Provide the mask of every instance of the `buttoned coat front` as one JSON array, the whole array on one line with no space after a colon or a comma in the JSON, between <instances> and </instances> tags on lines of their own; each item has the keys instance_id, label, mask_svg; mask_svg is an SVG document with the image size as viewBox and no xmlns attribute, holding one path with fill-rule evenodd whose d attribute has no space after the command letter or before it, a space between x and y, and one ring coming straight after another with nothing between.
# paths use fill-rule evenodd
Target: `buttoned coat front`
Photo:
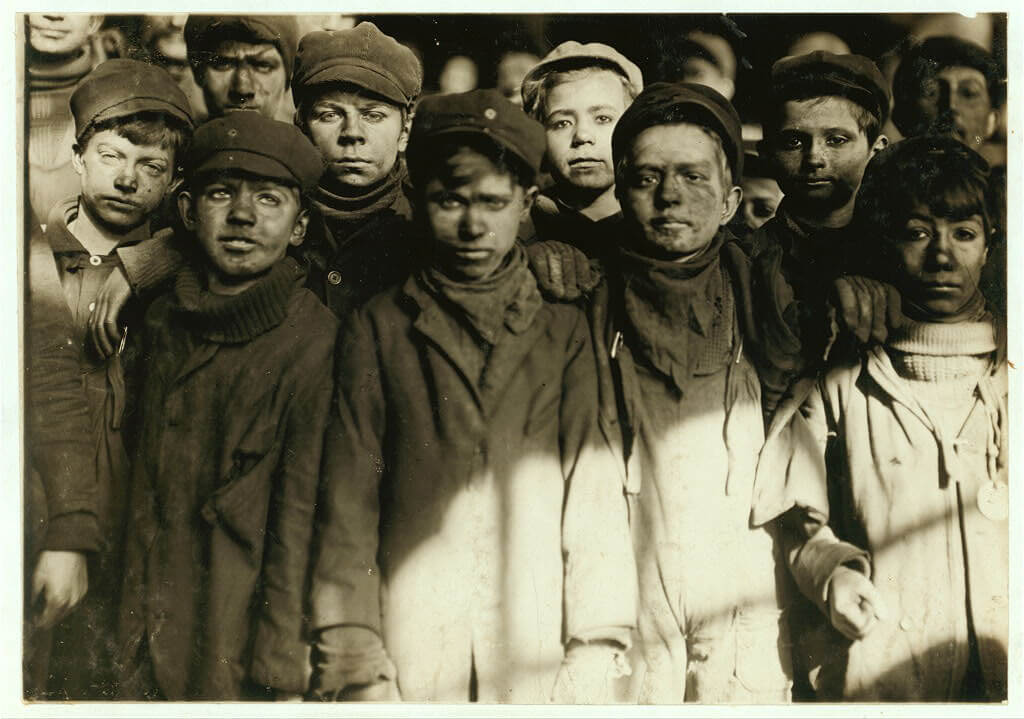
<instances>
[{"instance_id":1,"label":"buttoned coat front","mask_svg":"<svg viewBox=\"0 0 1024 719\"><path fill-rule=\"evenodd\" d=\"M625 497L615 462L598 428L594 353L584 313L573 305L543 304L527 325L507 323L482 368L466 358L482 354L465 328L411 277L405 284L375 298L345 324L338 350L338 401L324 446L328 513L313 585L314 628L359 624L379 632L396 668L403 700L467 701L473 672L480 702L547 702L567 638L627 640L636 615L636 572L631 550Z\"/></svg>"}]
</instances>

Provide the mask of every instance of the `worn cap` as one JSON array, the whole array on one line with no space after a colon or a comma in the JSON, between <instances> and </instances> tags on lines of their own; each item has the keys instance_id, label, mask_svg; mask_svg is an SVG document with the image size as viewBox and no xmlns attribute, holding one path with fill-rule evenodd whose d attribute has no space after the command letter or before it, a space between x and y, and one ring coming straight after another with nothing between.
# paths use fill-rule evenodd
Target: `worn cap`
<instances>
[{"instance_id":1,"label":"worn cap","mask_svg":"<svg viewBox=\"0 0 1024 719\"><path fill-rule=\"evenodd\" d=\"M113 118L151 111L167 113L192 127L194 122L189 101L170 74L160 67L139 61L124 59L113 59L100 64L82 80L70 97L70 106L75 124L76 136L80 136L90 125Z\"/></svg>"},{"instance_id":2,"label":"worn cap","mask_svg":"<svg viewBox=\"0 0 1024 719\"><path fill-rule=\"evenodd\" d=\"M457 134L486 136L501 147L511 152L535 172L539 169L546 146L545 132L540 123L525 114L521 108L511 103L496 89L481 89L464 93L427 96L419 103L412 127L406 155L410 168L414 168L434 139L440 136Z\"/></svg>"},{"instance_id":3,"label":"worn cap","mask_svg":"<svg viewBox=\"0 0 1024 719\"><path fill-rule=\"evenodd\" d=\"M294 125L270 119L254 112L234 112L205 123L196 130L185 164L186 176L190 178L212 170L238 170L298 186L304 193L316 187L324 169L323 161L320 154L305 135Z\"/></svg>"},{"instance_id":4,"label":"worn cap","mask_svg":"<svg viewBox=\"0 0 1024 719\"><path fill-rule=\"evenodd\" d=\"M845 97L865 108L877 118L881 127L887 121L890 107L890 93L889 84L873 61L863 56L850 54L839 55L824 51L815 51L804 55L784 57L774 64L771 71L772 93L776 104L789 100L831 95Z\"/></svg>"},{"instance_id":5,"label":"worn cap","mask_svg":"<svg viewBox=\"0 0 1024 719\"><path fill-rule=\"evenodd\" d=\"M219 44L225 40L273 44L281 54L287 77L290 81L298 40L298 26L293 16L252 14L215 16L205 15L189 15L184 31L189 61L193 68L197 68L211 59Z\"/></svg>"},{"instance_id":6,"label":"worn cap","mask_svg":"<svg viewBox=\"0 0 1024 719\"><path fill-rule=\"evenodd\" d=\"M371 22L362 22L352 29L329 31L315 31L305 35L299 45L292 82L295 102L299 104L301 94L312 86L330 83L353 83L401 106L410 105L418 96L422 87L423 73L419 60L411 50L391 37L384 34Z\"/></svg>"},{"instance_id":7,"label":"worn cap","mask_svg":"<svg viewBox=\"0 0 1024 719\"><path fill-rule=\"evenodd\" d=\"M590 43L584 44L574 41L567 41L557 46L526 74L522 86L523 106L525 111L532 115L535 111L539 96L538 82L548 73L576 67L585 67L589 65L605 66L619 73L628 80L634 95L639 94L643 87L643 77L640 68L612 47L601 43Z\"/></svg>"},{"instance_id":8,"label":"worn cap","mask_svg":"<svg viewBox=\"0 0 1024 719\"><path fill-rule=\"evenodd\" d=\"M694 83L669 83L659 82L648 85L618 120L612 136L612 153L616 166L625 155L633 139L643 131L651 127L664 124L691 123L705 126L720 136L734 182L739 182L743 172L742 124L736 110L726 98L712 88Z\"/></svg>"}]
</instances>

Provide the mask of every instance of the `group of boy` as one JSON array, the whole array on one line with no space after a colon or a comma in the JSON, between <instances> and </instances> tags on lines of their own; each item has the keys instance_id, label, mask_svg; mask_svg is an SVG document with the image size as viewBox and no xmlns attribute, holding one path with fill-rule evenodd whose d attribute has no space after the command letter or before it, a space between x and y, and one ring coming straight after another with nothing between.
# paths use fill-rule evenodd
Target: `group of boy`
<instances>
[{"instance_id":1,"label":"group of boy","mask_svg":"<svg viewBox=\"0 0 1024 719\"><path fill-rule=\"evenodd\" d=\"M418 99L423 74L412 52L371 25L305 35L292 55L261 35L282 62L262 67L264 48L237 37L257 19L195 19L196 26L227 29L229 43L193 60L205 93L211 71L233 73L225 106L207 97L213 119L195 129L187 101L164 70L123 59L101 64L72 95L80 189L32 240L30 258L30 463L42 497L32 597L35 625L55 628L55 656L73 646L105 647L89 683L71 691L70 670L27 673L30 695L105 698L314 699L519 702L785 703L802 679L820 699L1004 699L1006 690L1006 387L997 328L977 285L994 233L986 163L956 140L928 136L886 148L889 85L867 58L818 52L776 62L762 148L786 196L779 214L742 245L729 229L741 203L744 154L739 117L728 99L706 85L643 82L638 67L608 45L564 43L525 75L522 110L493 89ZM265 70L293 93L295 125L271 119L274 91L246 89ZM151 221L171 194L180 217L162 232ZM73 479L49 458L57 450L89 467ZM542 196L536 182L545 169L554 182ZM945 586L927 580L941 563ZM817 608L800 614L798 592Z\"/></svg>"}]
</instances>

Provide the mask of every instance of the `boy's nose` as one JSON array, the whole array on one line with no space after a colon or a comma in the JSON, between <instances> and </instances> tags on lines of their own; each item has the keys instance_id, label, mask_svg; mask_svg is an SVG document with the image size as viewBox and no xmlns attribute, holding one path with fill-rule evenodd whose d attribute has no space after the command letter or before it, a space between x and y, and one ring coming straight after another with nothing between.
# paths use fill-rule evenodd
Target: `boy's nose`
<instances>
[{"instance_id":1,"label":"boy's nose","mask_svg":"<svg viewBox=\"0 0 1024 719\"><path fill-rule=\"evenodd\" d=\"M243 63L233 72L231 89L236 95L250 97L254 95L253 80L251 72Z\"/></svg>"},{"instance_id":2,"label":"boy's nose","mask_svg":"<svg viewBox=\"0 0 1024 719\"><path fill-rule=\"evenodd\" d=\"M233 199L229 210L228 221L237 224L250 224L254 223L255 219L252 197L247 193L238 193Z\"/></svg>"},{"instance_id":3,"label":"boy's nose","mask_svg":"<svg viewBox=\"0 0 1024 719\"><path fill-rule=\"evenodd\" d=\"M138 187L138 180L134 173L127 170L125 170L117 174L114 181L115 188L122 192L135 192Z\"/></svg>"}]
</instances>

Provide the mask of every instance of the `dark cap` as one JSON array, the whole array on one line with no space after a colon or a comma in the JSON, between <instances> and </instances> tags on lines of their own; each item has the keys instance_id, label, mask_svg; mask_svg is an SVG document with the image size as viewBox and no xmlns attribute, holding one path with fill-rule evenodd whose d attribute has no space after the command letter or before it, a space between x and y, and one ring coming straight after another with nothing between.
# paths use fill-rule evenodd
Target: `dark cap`
<instances>
[{"instance_id":1,"label":"dark cap","mask_svg":"<svg viewBox=\"0 0 1024 719\"><path fill-rule=\"evenodd\" d=\"M914 43L904 52L893 81L894 111L893 120L902 134L917 134L911 118L914 103L922 90L922 85L943 69L956 66L974 69L981 73L985 79L992 107L999 108L1005 103L1006 86L1006 75L1004 66L995 59L991 53L975 43L953 36L936 36Z\"/></svg>"},{"instance_id":2,"label":"dark cap","mask_svg":"<svg viewBox=\"0 0 1024 719\"><path fill-rule=\"evenodd\" d=\"M732 173L733 182L739 182L742 176L743 163L742 125L736 110L726 98L712 88L694 83L675 83L657 82L647 86L618 120L612 136L612 150L614 162L617 166L627 152L633 139L643 131L654 126L669 124L690 123L704 126L719 135Z\"/></svg>"},{"instance_id":3,"label":"dark cap","mask_svg":"<svg viewBox=\"0 0 1024 719\"><path fill-rule=\"evenodd\" d=\"M412 127L407 153L408 164L413 168L434 139L446 135L474 135L487 137L497 145L511 152L536 173L546 149L546 136L542 125L524 113L520 107L511 103L496 89L481 89L464 93L427 96L419 103Z\"/></svg>"},{"instance_id":4,"label":"dark cap","mask_svg":"<svg viewBox=\"0 0 1024 719\"><path fill-rule=\"evenodd\" d=\"M100 64L82 80L70 97L70 106L75 124L76 136L80 136L90 125L113 118L126 116L142 112L162 112L177 118L190 127L194 125L191 108L187 98L169 73L157 66L129 59L113 59Z\"/></svg>"},{"instance_id":5,"label":"dark cap","mask_svg":"<svg viewBox=\"0 0 1024 719\"><path fill-rule=\"evenodd\" d=\"M294 102L299 105L301 95L313 86L331 83L351 83L368 90L400 106L405 106L416 100L422 88L423 73L419 60L411 50L391 37L384 34L371 22L362 22L352 29L329 31L314 31L304 36L299 45L292 82Z\"/></svg>"},{"instance_id":6,"label":"dark cap","mask_svg":"<svg viewBox=\"0 0 1024 719\"><path fill-rule=\"evenodd\" d=\"M185 25L184 34L190 64L196 69L211 59L219 44L225 40L235 40L244 42L273 44L281 54L287 77L290 82L298 40L298 26L293 16L252 14L248 15L189 15Z\"/></svg>"},{"instance_id":7,"label":"dark cap","mask_svg":"<svg viewBox=\"0 0 1024 719\"><path fill-rule=\"evenodd\" d=\"M889 84L873 61L863 56L851 54L835 54L824 51L815 51L804 55L783 57L772 66L771 76L773 103L775 107L788 100L799 100L823 96L837 96L844 97L865 108L877 118L880 126L884 125L889 115L890 103L890 93Z\"/></svg>"},{"instance_id":8,"label":"dark cap","mask_svg":"<svg viewBox=\"0 0 1024 719\"><path fill-rule=\"evenodd\" d=\"M316 187L324 169L322 157L306 136L294 125L267 118L254 111L233 112L205 123L196 130L185 164L186 177L191 178L201 173L216 170L236 170L298 186L305 193Z\"/></svg>"}]
</instances>

